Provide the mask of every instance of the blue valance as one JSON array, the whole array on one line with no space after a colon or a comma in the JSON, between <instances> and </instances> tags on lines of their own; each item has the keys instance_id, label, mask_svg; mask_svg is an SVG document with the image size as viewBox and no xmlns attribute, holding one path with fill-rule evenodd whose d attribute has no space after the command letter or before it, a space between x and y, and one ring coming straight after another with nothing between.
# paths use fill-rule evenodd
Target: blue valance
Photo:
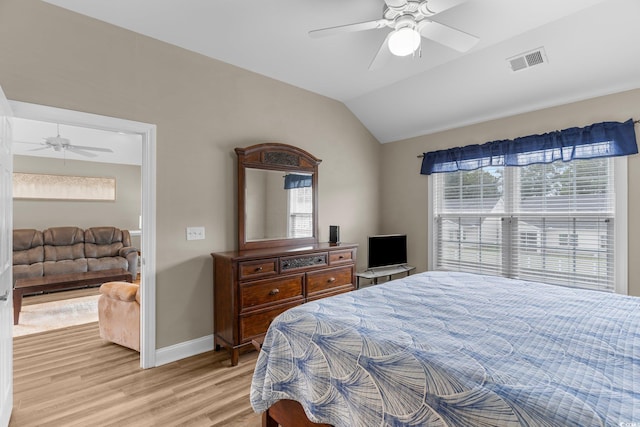
<instances>
[{"instance_id":1,"label":"blue valance","mask_svg":"<svg viewBox=\"0 0 640 427\"><path fill-rule=\"evenodd\" d=\"M288 174L283 178L285 178L284 183L284 189L292 189L297 188L312 187L312 175L292 174Z\"/></svg>"},{"instance_id":2,"label":"blue valance","mask_svg":"<svg viewBox=\"0 0 640 427\"><path fill-rule=\"evenodd\" d=\"M435 173L463 170L472 170L487 166L522 166L539 163L549 163L559 160L566 162L571 160L630 155L638 153L633 119L623 122L603 122L580 128L576 127L544 134L527 136L509 140L492 141L481 145L472 145L424 153L421 174L429 175Z\"/></svg>"}]
</instances>

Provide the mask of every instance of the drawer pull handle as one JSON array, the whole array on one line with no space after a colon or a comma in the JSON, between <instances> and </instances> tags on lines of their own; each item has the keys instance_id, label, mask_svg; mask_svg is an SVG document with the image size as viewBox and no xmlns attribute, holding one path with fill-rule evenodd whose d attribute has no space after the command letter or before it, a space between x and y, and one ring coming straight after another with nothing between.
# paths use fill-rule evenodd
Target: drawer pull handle
<instances>
[{"instance_id":1,"label":"drawer pull handle","mask_svg":"<svg viewBox=\"0 0 640 427\"><path fill-rule=\"evenodd\" d=\"M324 260L322 258L318 258L316 261L316 263L322 263Z\"/></svg>"},{"instance_id":2,"label":"drawer pull handle","mask_svg":"<svg viewBox=\"0 0 640 427\"><path fill-rule=\"evenodd\" d=\"M343 259L346 257L344 255L340 255L339 258L339 259Z\"/></svg>"},{"instance_id":3,"label":"drawer pull handle","mask_svg":"<svg viewBox=\"0 0 640 427\"><path fill-rule=\"evenodd\" d=\"M328 279L328 283L332 283L336 281L336 278L332 277Z\"/></svg>"},{"instance_id":4,"label":"drawer pull handle","mask_svg":"<svg viewBox=\"0 0 640 427\"><path fill-rule=\"evenodd\" d=\"M263 269L263 267L261 266L257 267L256 267L254 271L257 272L261 272Z\"/></svg>"},{"instance_id":5,"label":"drawer pull handle","mask_svg":"<svg viewBox=\"0 0 640 427\"><path fill-rule=\"evenodd\" d=\"M269 293L269 295L273 296L278 294L280 292L278 288L274 288L276 289L272 289Z\"/></svg>"}]
</instances>

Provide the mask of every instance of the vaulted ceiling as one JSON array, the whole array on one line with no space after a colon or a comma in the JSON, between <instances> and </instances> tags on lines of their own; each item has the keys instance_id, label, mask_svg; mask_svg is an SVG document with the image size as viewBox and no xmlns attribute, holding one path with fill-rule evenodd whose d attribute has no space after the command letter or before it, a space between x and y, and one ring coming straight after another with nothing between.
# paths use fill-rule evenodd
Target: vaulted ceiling
<instances>
[{"instance_id":1,"label":"vaulted ceiling","mask_svg":"<svg viewBox=\"0 0 640 427\"><path fill-rule=\"evenodd\" d=\"M343 33L321 38L311 38L307 32L317 29L380 19L385 5L383 0L102 0L44 0L50 3L252 71L343 102L382 143L435 132L492 119L640 87L640 50L637 43L640 38L640 0L428 0L429 8L439 11L432 20L477 36L480 41L467 52L461 53L430 40L422 39L421 56L393 57L382 67L369 71L369 66L390 28ZM544 63L513 72L509 59L541 48Z\"/></svg>"}]
</instances>

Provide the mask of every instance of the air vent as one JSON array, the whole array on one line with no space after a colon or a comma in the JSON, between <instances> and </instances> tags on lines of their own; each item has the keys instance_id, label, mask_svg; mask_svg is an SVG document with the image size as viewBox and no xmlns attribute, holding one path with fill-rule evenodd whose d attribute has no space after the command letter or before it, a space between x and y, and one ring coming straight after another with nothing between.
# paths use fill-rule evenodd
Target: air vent
<instances>
[{"instance_id":1,"label":"air vent","mask_svg":"<svg viewBox=\"0 0 640 427\"><path fill-rule=\"evenodd\" d=\"M529 68L536 65L542 64L547 62L546 55L543 47L537 49L517 55L513 57L507 59L513 72Z\"/></svg>"}]
</instances>

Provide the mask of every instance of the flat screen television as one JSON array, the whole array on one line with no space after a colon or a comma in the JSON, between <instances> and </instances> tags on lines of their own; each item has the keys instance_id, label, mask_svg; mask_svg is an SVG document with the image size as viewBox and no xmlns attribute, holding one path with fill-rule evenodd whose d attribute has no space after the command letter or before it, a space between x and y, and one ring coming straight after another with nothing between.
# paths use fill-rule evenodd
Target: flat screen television
<instances>
[{"instance_id":1,"label":"flat screen television","mask_svg":"<svg viewBox=\"0 0 640 427\"><path fill-rule=\"evenodd\" d=\"M383 235L369 236L368 241L368 269L379 267L401 265L407 263L407 236L403 234L391 234L389 235Z\"/></svg>"}]
</instances>

